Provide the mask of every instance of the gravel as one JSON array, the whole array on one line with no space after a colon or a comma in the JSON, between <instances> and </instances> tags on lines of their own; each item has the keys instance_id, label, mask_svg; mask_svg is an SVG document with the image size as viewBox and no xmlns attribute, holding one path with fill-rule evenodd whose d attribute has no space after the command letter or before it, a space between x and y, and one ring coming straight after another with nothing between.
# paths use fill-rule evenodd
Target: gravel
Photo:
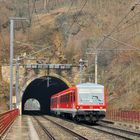
<instances>
[{"instance_id":1,"label":"gravel","mask_svg":"<svg viewBox=\"0 0 140 140\"><path fill-rule=\"evenodd\" d=\"M70 140L77 140L77 138L73 136L69 133L65 131L61 128L60 128L54 124L49 121L46 120L40 117L36 117L40 119L39 120L50 133L58 140L67 140L65 139ZM40 130L40 127L37 123L37 121L36 123L34 119L33 121L36 126L35 127L38 133L38 135L39 135L41 140L46 140L46 138L47 140L46 135L43 130Z\"/></svg>"},{"instance_id":2,"label":"gravel","mask_svg":"<svg viewBox=\"0 0 140 140\"><path fill-rule=\"evenodd\" d=\"M48 118L68 128L89 139L90 140L122 140L122 139L115 136L114 136L107 134L91 129L77 124L64 120L61 119L56 117L46 116Z\"/></svg>"}]
</instances>

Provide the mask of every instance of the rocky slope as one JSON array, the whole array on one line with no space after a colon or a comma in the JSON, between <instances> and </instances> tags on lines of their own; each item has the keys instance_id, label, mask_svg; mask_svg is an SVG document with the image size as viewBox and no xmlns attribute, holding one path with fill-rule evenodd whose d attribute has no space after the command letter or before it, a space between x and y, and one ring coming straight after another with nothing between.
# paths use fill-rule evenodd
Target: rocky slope
<instances>
[{"instance_id":1,"label":"rocky slope","mask_svg":"<svg viewBox=\"0 0 140 140\"><path fill-rule=\"evenodd\" d=\"M140 110L140 95L139 97L140 89L140 70L139 72L140 64L140 52L133 49L139 48L139 33L140 27L139 20L140 16L139 11L140 6L139 5L132 7L136 3L132 0L87 0L89 1L77 0L73 1L67 0L54 1L47 2L47 8L44 9L43 5L43 1L37 1L34 10L34 3L30 3L30 14L24 11L22 14L32 17L31 20L32 21L30 27L25 24L17 24L18 27L16 31L16 38L15 47L18 48L14 55L23 55L24 53L28 54L31 52L36 51L44 47L48 47L48 49L35 57L42 59L42 58L46 58L46 63L79 63L79 59L82 58L88 61L87 67L84 68L85 73L84 77L84 81L94 81L94 54L86 54L89 48L95 50L97 45L100 50L98 53L98 82L105 85L107 88L107 92L108 108L113 109ZM111 35L111 39L107 38L105 40L101 45L98 45L100 41L104 38L104 36L109 34L113 29L114 31ZM6 27L1 30L6 34ZM25 1L24 5L27 9L28 4ZM20 50L21 46L23 46L27 49ZM8 61L8 49L7 50L6 57ZM77 71L74 72L73 77L79 72ZM21 4L19 9L23 9L22 8ZM118 51L121 49L126 51ZM79 79L75 82L78 83ZM10 8L10 4L7 4ZM13 9L13 15L15 12ZM7 48L8 48L8 44L6 44ZM126 102L124 105L124 99ZM118 25L115 30L116 25ZM121 21L119 25L118 23ZM18 14L23 10L20 11Z\"/></svg>"}]
</instances>

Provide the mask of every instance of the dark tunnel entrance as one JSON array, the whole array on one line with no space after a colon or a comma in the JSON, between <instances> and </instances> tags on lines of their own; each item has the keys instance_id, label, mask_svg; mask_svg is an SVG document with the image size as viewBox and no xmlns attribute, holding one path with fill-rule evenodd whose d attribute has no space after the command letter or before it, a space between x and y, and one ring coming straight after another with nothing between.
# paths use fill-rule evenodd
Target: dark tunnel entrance
<instances>
[{"instance_id":1,"label":"dark tunnel entrance","mask_svg":"<svg viewBox=\"0 0 140 140\"><path fill-rule=\"evenodd\" d=\"M51 95L55 94L55 93L59 92L68 88L68 85L62 80L58 78L51 76L45 76L47 77L43 77L36 79L29 84L24 92L22 99L22 114L26 114L30 115L35 114L50 114L50 99ZM37 106L36 103L38 104L39 108L39 109L34 108L32 107ZM28 102L30 103L28 105L27 102ZM29 102L29 101L31 101L33 102Z\"/></svg>"}]
</instances>

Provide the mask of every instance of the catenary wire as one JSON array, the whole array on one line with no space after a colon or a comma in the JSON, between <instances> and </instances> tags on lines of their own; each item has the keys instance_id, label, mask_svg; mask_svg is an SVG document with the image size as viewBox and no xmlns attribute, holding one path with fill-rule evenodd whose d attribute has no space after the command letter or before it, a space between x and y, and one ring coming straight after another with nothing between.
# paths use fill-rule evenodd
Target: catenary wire
<instances>
[{"instance_id":1,"label":"catenary wire","mask_svg":"<svg viewBox=\"0 0 140 140\"><path fill-rule=\"evenodd\" d=\"M124 21L135 8L137 5L138 4L134 4L126 14L118 23L111 31L108 35L103 37L103 38L96 47L96 49L100 47L105 40L110 36L111 36L114 31L116 31L117 28L118 30L119 25ZM103 47L102 46L102 48L103 48Z\"/></svg>"}]
</instances>

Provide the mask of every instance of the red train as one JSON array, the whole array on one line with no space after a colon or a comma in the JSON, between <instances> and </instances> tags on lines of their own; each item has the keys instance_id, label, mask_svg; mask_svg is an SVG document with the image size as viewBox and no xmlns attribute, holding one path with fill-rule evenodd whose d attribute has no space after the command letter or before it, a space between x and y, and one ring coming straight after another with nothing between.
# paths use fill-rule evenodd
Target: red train
<instances>
[{"instance_id":1,"label":"red train","mask_svg":"<svg viewBox=\"0 0 140 140\"><path fill-rule=\"evenodd\" d=\"M84 120L89 121L94 123L104 118L105 117L106 107L106 91L104 86L102 85L91 83L84 83L67 89L63 91L58 93L51 96L51 106L50 108L52 113L53 113L60 116L69 116L73 118L74 120L78 121L82 121Z\"/></svg>"}]
</instances>

